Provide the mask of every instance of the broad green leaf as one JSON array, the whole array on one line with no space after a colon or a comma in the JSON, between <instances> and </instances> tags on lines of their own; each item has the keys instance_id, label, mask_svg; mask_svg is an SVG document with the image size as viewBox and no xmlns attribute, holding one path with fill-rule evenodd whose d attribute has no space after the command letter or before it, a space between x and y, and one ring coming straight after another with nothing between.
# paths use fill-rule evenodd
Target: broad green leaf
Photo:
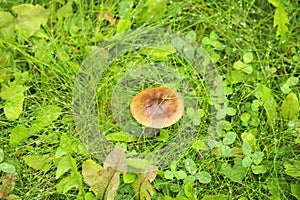
<instances>
[{"instance_id":1,"label":"broad green leaf","mask_svg":"<svg viewBox=\"0 0 300 200\"><path fill-rule=\"evenodd\" d=\"M60 177L68 171L72 169L73 169L74 166L76 166L76 162L75 159L74 159L69 155L65 155L67 156L61 157L63 158L59 161L56 172L56 179L60 178Z\"/></svg>"},{"instance_id":2,"label":"broad green leaf","mask_svg":"<svg viewBox=\"0 0 300 200\"><path fill-rule=\"evenodd\" d=\"M122 147L121 146L117 146L113 151L108 154L104 162L104 168L108 168L109 167L114 169L118 171L121 171L125 173L127 172L127 165L126 156L124 151Z\"/></svg>"},{"instance_id":3,"label":"broad green leaf","mask_svg":"<svg viewBox=\"0 0 300 200\"><path fill-rule=\"evenodd\" d=\"M15 19L9 12L1 11L0 12L0 36L2 35L4 39L13 38L12 36L14 35L15 23L14 24Z\"/></svg>"},{"instance_id":4,"label":"broad green leaf","mask_svg":"<svg viewBox=\"0 0 300 200\"><path fill-rule=\"evenodd\" d=\"M22 112L23 107L23 103L24 99L20 99L22 100L10 101L6 101L5 103L4 112L6 117L10 120L14 120L18 118Z\"/></svg>"},{"instance_id":5,"label":"broad green leaf","mask_svg":"<svg viewBox=\"0 0 300 200\"><path fill-rule=\"evenodd\" d=\"M70 16L74 15L73 10L73 0L69 1L63 6L56 11L57 17L60 22L63 22L64 17L65 18L72 17Z\"/></svg>"},{"instance_id":6,"label":"broad green leaf","mask_svg":"<svg viewBox=\"0 0 300 200\"><path fill-rule=\"evenodd\" d=\"M230 156L232 152L231 151L230 147L225 145L221 145L220 148L221 156L227 157L225 156Z\"/></svg>"},{"instance_id":7,"label":"broad green leaf","mask_svg":"<svg viewBox=\"0 0 300 200\"><path fill-rule=\"evenodd\" d=\"M242 121L242 125L244 126L248 126L248 123L251 117L251 115L249 113L245 112L246 113L242 113L240 117L241 121Z\"/></svg>"},{"instance_id":8,"label":"broad green leaf","mask_svg":"<svg viewBox=\"0 0 300 200\"><path fill-rule=\"evenodd\" d=\"M63 109L55 105L49 105L41 108L42 109L38 111L37 116L35 120L31 122L31 126L30 131L34 133L36 133L42 129L43 128L48 126L55 120L60 116L62 110Z\"/></svg>"},{"instance_id":9,"label":"broad green leaf","mask_svg":"<svg viewBox=\"0 0 300 200\"><path fill-rule=\"evenodd\" d=\"M0 163L0 172L3 171L1 172L8 173L14 173L16 171L15 166L9 163L3 162L4 163Z\"/></svg>"},{"instance_id":10,"label":"broad green leaf","mask_svg":"<svg viewBox=\"0 0 300 200\"><path fill-rule=\"evenodd\" d=\"M46 172L51 168L51 164L49 163L54 159L49 155L43 155L35 154L37 155L33 155L23 156L23 159L27 165L33 168L33 169L42 171Z\"/></svg>"},{"instance_id":11,"label":"broad green leaf","mask_svg":"<svg viewBox=\"0 0 300 200\"><path fill-rule=\"evenodd\" d=\"M278 7L279 3L279 0L268 0L269 4L270 2L274 7Z\"/></svg>"},{"instance_id":12,"label":"broad green leaf","mask_svg":"<svg viewBox=\"0 0 300 200\"><path fill-rule=\"evenodd\" d=\"M25 92L30 87L26 87L17 83L17 81L13 81L15 82L10 82L9 85L3 85L1 89L0 97L5 100L4 112L6 117L10 120L14 120L18 118L22 111L23 103L25 97L24 96L23 92Z\"/></svg>"},{"instance_id":13,"label":"broad green leaf","mask_svg":"<svg viewBox=\"0 0 300 200\"><path fill-rule=\"evenodd\" d=\"M152 187L151 182L153 182L156 176L157 172L156 170L152 171L143 173L137 173L137 179L132 185L136 194L138 197L138 199L149 200L151 200L154 193L154 191Z\"/></svg>"},{"instance_id":14,"label":"broad green leaf","mask_svg":"<svg viewBox=\"0 0 300 200\"><path fill-rule=\"evenodd\" d=\"M252 156L251 156L254 163L255 164L257 165L261 163L263 159L264 155L264 153L262 152L257 151L253 153Z\"/></svg>"},{"instance_id":15,"label":"broad green leaf","mask_svg":"<svg viewBox=\"0 0 300 200\"><path fill-rule=\"evenodd\" d=\"M156 167L152 165L151 164L149 160L136 158L128 158L127 161L128 165L135 168L140 170L153 169L153 170L157 168Z\"/></svg>"},{"instance_id":16,"label":"broad green leaf","mask_svg":"<svg viewBox=\"0 0 300 200\"><path fill-rule=\"evenodd\" d=\"M187 175L185 171L181 170L174 172L175 177L178 179L185 179Z\"/></svg>"},{"instance_id":17,"label":"broad green leaf","mask_svg":"<svg viewBox=\"0 0 300 200\"><path fill-rule=\"evenodd\" d=\"M229 82L230 84L234 84L238 83L243 82L245 77L245 73L244 73L240 70L233 70L226 74L226 78Z\"/></svg>"},{"instance_id":18,"label":"broad green leaf","mask_svg":"<svg viewBox=\"0 0 300 200\"><path fill-rule=\"evenodd\" d=\"M247 132L243 132L241 136L244 143L246 143L250 145L252 149L252 151L254 151L256 146L256 140L255 136L251 133Z\"/></svg>"},{"instance_id":19,"label":"broad green leaf","mask_svg":"<svg viewBox=\"0 0 300 200\"><path fill-rule=\"evenodd\" d=\"M199 109L195 110L193 117L193 123L196 125L200 125L201 119L204 115L205 113L203 109Z\"/></svg>"},{"instance_id":20,"label":"broad green leaf","mask_svg":"<svg viewBox=\"0 0 300 200\"><path fill-rule=\"evenodd\" d=\"M162 46L154 47L150 47L145 49L145 50L147 54L156 58L162 58L167 57L167 56L175 53L176 51L176 49L171 45L160 45Z\"/></svg>"},{"instance_id":21,"label":"broad green leaf","mask_svg":"<svg viewBox=\"0 0 300 200\"><path fill-rule=\"evenodd\" d=\"M72 171L70 175L61 180L56 186L57 189L59 193L63 193L64 194L68 192L70 190L74 188L77 189L81 184L81 176L79 172Z\"/></svg>"},{"instance_id":22,"label":"broad green leaf","mask_svg":"<svg viewBox=\"0 0 300 200\"><path fill-rule=\"evenodd\" d=\"M228 107L227 106L226 113L228 116L232 116L236 115L236 111L237 113L236 109L235 109L232 107Z\"/></svg>"},{"instance_id":23,"label":"broad green leaf","mask_svg":"<svg viewBox=\"0 0 300 200\"><path fill-rule=\"evenodd\" d=\"M245 67L245 63L239 60L237 61L233 64L234 69L235 69L239 70L244 68Z\"/></svg>"},{"instance_id":24,"label":"broad green leaf","mask_svg":"<svg viewBox=\"0 0 300 200\"><path fill-rule=\"evenodd\" d=\"M4 159L4 152L0 147L0 164Z\"/></svg>"},{"instance_id":25,"label":"broad green leaf","mask_svg":"<svg viewBox=\"0 0 300 200\"><path fill-rule=\"evenodd\" d=\"M252 149L250 145L246 142L243 142L243 144L242 148L243 154L248 156L252 153Z\"/></svg>"},{"instance_id":26,"label":"broad green leaf","mask_svg":"<svg viewBox=\"0 0 300 200\"><path fill-rule=\"evenodd\" d=\"M274 27L278 26L277 27L277 31L276 34L277 36L282 35L280 36L285 36L286 33L289 32L288 28L286 24L290 23L289 22L288 16L284 9L282 5L278 5L278 6L275 11L274 18Z\"/></svg>"},{"instance_id":27,"label":"broad green leaf","mask_svg":"<svg viewBox=\"0 0 300 200\"><path fill-rule=\"evenodd\" d=\"M39 5L25 4L19 4L21 5L13 6L12 9L17 15L16 29L21 37L22 38L27 39L40 29L41 24L42 25L46 25L50 11L45 9Z\"/></svg>"},{"instance_id":28,"label":"broad green leaf","mask_svg":"<svg viewBox=\"0 0 300 200\"><path fill-rule=\"evenodd\" d=\"M236 138L236 133L234 132L228 132L223 139L224 146L225 145L229 145L233 143L234 143L234 142Z\"/></svg>"},{"instance_id":29,"label":"broad green leaf","mask_svg":"<svg viewBox=\"0 0 300 200\"><path fill-rule=\"evenodd\" d=\"M118 16L122 19L129 19L132 15L132 8L134 4L133 1L128 0L124 0L120 2L118 8Z\"/></svg>"},{"instance_id":30,"label":"broad green leaf","mask_svg":"<svg viewBox=\"0 0 300 200\"><path fill-rule=\"evenodd\" d=\"M120 19L118 22L117 26L116 33L122 33L130 29L131 25L132 22L130 20L126 19Z\"/></svg>"},{"instance_id":31,"label":"broad green leaf","mask_svg":"<svg viewBox=\"0 0 300 200\"><path fill-rule=\"evenodd\" d=\"M144 21L157 20L163 17L167 9L166 1L164 0L148 0L145 5L147 9L141 16L142 16L142 20Z\"/></svg>"},{"instance_id":32,"label":"broad green leaf","mask_svg":"<svg viewBox=\"0 0 300 200\"><path fill-rule=\"evenodd\" d=\"M29 137L31 136L31 134L27 128L23 125L20 125L16 126L16 127L12 129L10 137L10 144L13 148L14 147L23 142Z\"/></svg>"},{"instance_id":33,"label":"broad green leaf","mask_svg":"<svg viewBox=\"0 0 300 200\"><path fill-rule=\"evenodd\" d=\"M208 150L208 146L205 144L204 140L197 140L193 142L192 146L194 149L198 151L199 150Z\"/></svg>"},{"instance_id":34,"label":"broad green leaf","mask_svg":"<svg viewBox=\"0 0 300 200\"><path fill-rule=\"evenodd\" d=\"M245 53L243 56L243 60L245 64L246 63L247 64L252 62L253 60L253 54L251 52L247 52L249 53Z\"/></svg>"},{"instance_id":35,"label":"broad green leaf","mask_svg":"<svg viewBox=\"0 0 300 200\"><path fill-rule=\"evenodd\" d=\"M192 182L188 182L184 184L184 192L187 197L191 200L196 200L196 195L194 187L194 183Z\"/></svg>"},{"instance_id":36,"label":"broad green leaf","mask_svg":"<svg viewBox=\"0 0 300 200\"><path fill-rule=\"evenodd\" d=\"M244 72L248 74L251 74L253 71L253 69L251 65L247 64L245 64L243 69L241 70Z\"/></svg>"},{"instance_id":37,"label":"broad green leaf","mask_svg":"<svg viewBox=\"0 0 300 200\"><path fill-rule=\"evenodd\" d=\"M299 77L295 77L291 76L293 77L289 77L286 82L287 85L288 83L288 86L294 86L298 84L299 82Z\"/></svg>"},{"instance_id":38,"label":"broad green leaf","mask_svg":"<svg viewBox=\"0 0 300 200\"><path fill-rule=\"evenodd\" d=\"M193 118L195 112L194 108L190 107L188 107L187 110L187 115L191 118Z\"/></svg>"},{"instance_id":39,"label":"broad green leaf","mask_svg":"<svg viewBox=\"0 0 300 200\"><path fill-rule=\"evenodd\" d=\"M171 180L173 179L174 175L172 171L168 170L164 172L164 178Z\"/></svg>"},{"instance_id":40,"label":"broad green leaf","mask_svg":"<svg viewBox=\"0 0 300 200\"><path fill-rule=\"evenodd\" d=\"M169 131L164 129L161 129L159 133L159 136L156 137L156 140L159 141L165 142L168 141L169 137Z\"/></svg>"},{"instance_id":41,"label":"broad green leaf","mask_svg":"<svg viewBox=\"0 0 300 200\"><path fill-rule=\"evenodd\" d=\"M252 163L252 159L248 156L247 156L243 158L242 163L243 167L248 168L246 167L250 167Z\"/></svg>"},{"instance_id":42,"label":"broad green leaf","mask_svg":"<svg viewBox=\"0 0 300 200\"><path fill-rule=\"evenodd\" d=\"M186 159L185 162L185 167L186 171L193 175L196 174L197 170L197 167L195 163L192 159Z\"/></svg>"},{"instance_id":43,"label":"broad green leaf","mask_svg":"<svg viewBox=\"0 0 300 200\"><path fill-rule=\"evenodd\" d=\"M235 158L233 167L232 167L227 163L223 163L221 167L220 173L225 175L227 177L236 182L241 182L245 177L247 172L247 168L243 167L242 163L242 159L238 158Z\"/></svg>"},{"instance_id":44,"label":"broad green leaf","mask_svg":"<svg viewBox=\"0 0 300 200\"><path fill-rule=\"evenodd\" d=\"M94 161L90 159L88 159L82 163L82 175L84 179L84 182L88 184L90 186L96 185L97 183L97 179L96 179L98 175L99 171L103 170L103 168L102 166L98 164Z\"/></svg>"},{"instance_id":45,"label":"broad green leaf","mask_svg":"<svg viewBox=\"0 0 300 200\"><path fill-rule=\"evenodd\" d=\"M132 173L126 173L123 177L123 181L126 183L133 183L136 179L136 174Z\"/></svg>"},{"instance_id":46,"label":"broad green leaf","mask_svg":"<svg viewBox=\"0 0 300 200\"><path fill-rule=\"evenodd\" d=\"M211 180L211 176L208 172L204 171L201 171L197 173L196 176L196 178L200 181L198 182L206 184L209 183Z\"/></svg>"},{"instance_id":47,"label":"broad green leaf","mask_svg":"<svg viewBox=\"0 0 300 200\"><path fill-rule=\"evenodd\" d=\"M296 94L292 93L291 93L287 95L282 104L281 109L281 114L283 118L284 119L288 121L296 121L298 119L299 109L299 102Z\"/></svg>"},{"instance_id":48,"label":"broad green leaf","mask_svg":"<svg viewBox=\"0 0 300 200\"><path fill-rule=\"evenodd\" d=\"M291 191L292 195L296 197L298 199L300 199L300 184L299 183L295 184L291 183L293 184L290 184Z\"/></svg>"},{"instance_id":49,"label":"broad green leaf","mask_svg":"<svg viewBox=\"0 0 300 200\"><path fill-rule=\"evenodd\" d=\"M136 141L137 139L137 138L126 132L116 132L108 134L107 133L106 137L108 140L120 142L129 142Z\"/></svg>"},{"instance_id":50,"label":"broad green leaf","mask_svg":"<svg viewBox=\"0 0 300 200\"><path fill-rule=\"evenodd\" d=\"M253 173L256 174L262 174L267 172L267 168L263 165L259 165L255 166L257 165L252 165L252 167L251 168Z\"/></svg>"},{"instance_id":51,"label":"broad green leaf","mask_svg":"<svg viewBox=\"0 0 300 200\"><path fill-rule=\"evenodd\" d=\"M300 177L300 161L295 161L291 163L285 163L284 165L286 169L285 168L285 173L295 178L298 177Z\"/></svg>"},{"instance_id":52,"label":"broad green leaf","mask_svg":"<svg viewBox=\"0 0 300 200\"><path fill-rule=\"evenodd\" d=\"M227 200L230 198L228 196L224 195L219 194L221 195L206 195L201 199L204 200Z\"/></svg>"},{"instance_id":53,"label":"broad green leaf","mask_svg":"<svg viewBox=\"0 0 300 200\"><path fill-rule=\"evenodd\" d=\"M263 85L260 85L256 90L255 94L256 98L260 99L263 103L263 106L266 112L267 117L267 121L270 127L274 127L277 120L277 104L274 98L270 89Z\"/></svg>"}]
</instances>

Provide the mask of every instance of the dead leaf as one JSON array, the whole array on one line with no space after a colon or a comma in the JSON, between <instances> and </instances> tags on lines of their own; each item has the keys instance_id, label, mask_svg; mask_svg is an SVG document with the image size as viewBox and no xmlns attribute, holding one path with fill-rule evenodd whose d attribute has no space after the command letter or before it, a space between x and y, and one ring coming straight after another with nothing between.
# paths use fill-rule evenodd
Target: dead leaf
<instances>
[{"instance_id":1,"label":"dead leaf","mask_svg":"<svg viewBox=\"0 0 300 200\"><path fill-rule=\"evenodd\" d=\"M127 171L127 165L126 156L124 151L122 147L121 146L117 146L106 158L104 164L104 168L108 168L110 167L117 170L117 171L121 171L124 172L125 175Z\"/></svg>"},{"instance_id":2,"label":"dead leaf","mask_svg":"<svg viewBox=\"0 0 300 200\"><path fill-rule=\"evenodd\" d=\"M138 172L136 181L133 183L133 187L136 193L137 195L138 193L138 199L143 199L150 200L154 193L151 183L152 182L153 182L157 174L157 170L151 171L149 171L145 170L148 171L143 173L139 173Z\"/></svg>"}]
</instances>

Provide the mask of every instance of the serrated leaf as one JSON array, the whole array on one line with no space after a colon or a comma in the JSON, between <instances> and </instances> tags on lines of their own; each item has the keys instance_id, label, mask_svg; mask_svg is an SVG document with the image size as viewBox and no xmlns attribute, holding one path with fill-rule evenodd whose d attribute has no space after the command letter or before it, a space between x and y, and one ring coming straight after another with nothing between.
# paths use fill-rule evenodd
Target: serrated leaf
<instances>
[{"instance_id":1,"label":"serrated leaf","mask_svg":"<svg viewBox=\"0 0 300 200\"><path fill-rule=\"evenodd\" d=\"M211 176L208 172L204 171L201 171L197 173L196 176L196 178L200 181L198 182L206 184L209 183L211 180Z\"/></svg>"},{"instance_id":2,"label":"serrated leaf","mask_svg":"<svg viewBox=\"0 0 300 200\"><path fill-rule=\"evenodd\" d=\"M56 172L56 179L60 178L60 177L68 171L72 169L74 165L75 166L76 166L76 162L75 159L74 159L69 155L65 155L67 156L61 157L63 158L59 161Z\"/></svg>"},{"instance_id":3,"label":"serrated leaf","mask_svg":"<svg viewBox=\"0 0 300 200\"><path fill-rule=\"evenodd\" d=\"M121 146L117 146L112 152L108 154L104 162L104 168L108 168L109 167L115 169L115 170L124 172L126 175L127 169L127 165L126 156L124 151L122 147Z\"/></svg>"},{"instance_id":4,"label":"serrated leaf","mask_svg":"<svg viewBox=\"0 0 300 200\"><path fill-rule=\"evenodd\" d=\"M277 27L277 30L276 35L279 36L279 35L284 36L288 31L289 33L288 27L285 25L289 23L289 20L287 14L284 9L282 5L278 5L275 11L274 18L274 27L278 26Z\"/></svg>"},{"instance_id":5,"label":"serrated leaf","mask_svg":"<svg viewBox=\"0 0 300 200\"><path fill-rule=\"evenodd\" d=\"M51 168L50 162L51 162L53 158L49 155L43 155L35 154L37 155L33 155L23 156L23 159L28 166L36 170L38 170L46 172Z\"/></svg>"},{"instance_id":6,"label":"serrated leaf","mask_svg":"<svg viewBox=\"0 0 300 200\"><path fill-rule=\"evenodd\" d=\"M28 39L32 35L39 30L41 25L45 25L48 19L49 13L50 15L50 10L45 9L39 5L25 4L20 4L22 5L13 6L12 9L17 15L16 29L19 33L20 38Z\"/></svg>"},{"instance_id":7,"label":"serrated leaf","mask_svg":"<svg viewBox=\"0 0 300 200\"><path fill-rule=\"evenodd\" d=\"M9 163L3 162L4 163L0 163L0 171L4 172L5 173L14 173L16 171L15 166Z\"/></svg>"},{"instance_id":8,"label":"serrated leaf","mask_svg":"<svg viewBox=\"0 0 300 200\"><path fill-rule=\"evenodd\" d=\"M282 104L281 109L281 114L283 118L284 119L288 121L294 121L298 119L299 107L299 102L296 94L292 93L291 93L287 95Z\"/></svg>"},{"instance_id":9,"label":"serrated leaf","mask_svg":"<svg viewBox=\"0 0 300 200\"><path fill-rule=\"evenodd\" d=\"M185 162L185 168L187 171L188 172L193 175L197 172L197 167L195 163L192 159L186 159Z\"/></svg>"},{"instance_id":10,"label":"serrated leaf","mask_svg":"<svg viewBox=\"0 0 300 200\"><path fill-rule=\"evenodd\" d=\"M10 144L13 148L14 147L23 142L29 137L32 135L27 128L23 125L19 125L12 129L10 137Z\"/></svg>"},{"instance_id":11,"label":"serrated leaf","mask_svg":"<svg viewBox=\"0 0 300 200\"><path fill-rule=\"evenodd\" d=\"M156 169L155 171L151 171L143 173L137 173L137 179L132 185L136 194L138 195L138 199L143 199L150 200L154 193L151 183L152 182L153 182L156 176L157 172Z\"/></svg>"},{"instance_id":12,"label":"serrated leaf","mask_svg":"<svg viewBox=\"0 0 300 200\"><path fill-rule=\"evenodd\" d=\"M132 142L137 140L137 138L126 132L115 132L113 133L107 134L106 137L108 140L120 142Z\"/></svg>"}]
</instances>

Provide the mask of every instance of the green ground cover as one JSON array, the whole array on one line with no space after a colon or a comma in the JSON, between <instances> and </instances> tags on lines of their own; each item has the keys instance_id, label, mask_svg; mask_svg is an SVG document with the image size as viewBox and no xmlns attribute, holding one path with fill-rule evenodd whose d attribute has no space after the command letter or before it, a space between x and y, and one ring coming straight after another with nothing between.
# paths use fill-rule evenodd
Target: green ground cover
<instances>
[{"instance_id":1,"label":"green ground cover","mask_svg":"<svg viewBox=\"0 0 300 200\"><path fill-rule=\"evenodd\" d=\"M197 0L138 0L102 0L42 1L0 0L0 189L0 199L158 199L163 200L180 199L300 199L300 132L299 109L300 87L299 79L300 69L300 3L296 0L285 1L277 0L262 1L248 0L205 1ZM193 66L175 55L170 45L159 48L133 51L114 60L97 85L95 106L102 111L97 113L100 127L108 133L107 137L122 148L117 148L109 155L111 160L122 158L124 148L129 152L138 147L143 150L150 145L152 149L161 148L165 141L170 141L181 124L162 130L158 138L148 141L141 141L120 131L110 110L111 94L119 79L128 71L141 64L162 63L175 67L181 75L185 77L196 92L196 101L201 105L198 110L186 109L184 114L192 118L191 123L199 127L196 131L197 136L182 156L176 158L165 168L145 173L126 173L112 170L109 162L101 163L94 158L81 141L75 126L72 111L73 92L76 76L83 62L98 44L126 31L144 27L164 28L184 34L204 47L222 77L228 104L225 114L225 122L218 142L210 152L204 156L200 153L203 148L203 136L207 132L210 115L210 97L202 77L193 75ZM121 162L118 169L123 167Z\"/></svg>"}]
</instances>

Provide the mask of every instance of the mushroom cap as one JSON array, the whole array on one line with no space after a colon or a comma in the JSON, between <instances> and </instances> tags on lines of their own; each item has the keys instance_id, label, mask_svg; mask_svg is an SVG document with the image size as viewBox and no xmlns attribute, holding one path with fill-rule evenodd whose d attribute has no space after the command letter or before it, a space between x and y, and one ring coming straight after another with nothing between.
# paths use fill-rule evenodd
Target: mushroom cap
<instances>
[{"instance_id":1,"label":"mushroom cap","mask_svg":"<svg viewBox=\"0 0 300 200\"><path fill-rule=\"evenodd\" d=\"M162 128L170 126L174 124L182 117L184 109L184 103L182 98L179 93L168 88L151 88L143 91L139 93L133 97L130 105L130 109L133 116L139 123L147 127L156 128Z\"/></svg>"}]
</instances>

